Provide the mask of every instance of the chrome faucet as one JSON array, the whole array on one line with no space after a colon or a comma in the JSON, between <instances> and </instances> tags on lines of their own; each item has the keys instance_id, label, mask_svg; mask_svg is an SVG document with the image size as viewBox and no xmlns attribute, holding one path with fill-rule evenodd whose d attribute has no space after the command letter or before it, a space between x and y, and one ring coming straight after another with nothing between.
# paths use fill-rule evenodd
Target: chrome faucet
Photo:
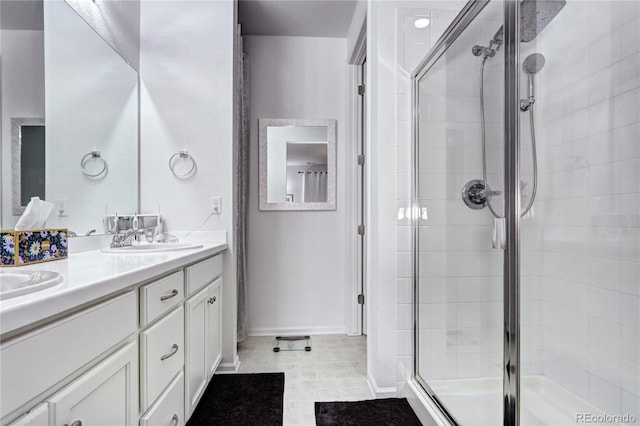
<instances>
[{"instance_id":1,"label":"chrome faucet","mask_svg":"<svg viewBox=\"0 0 640 426\"><path fill-rule=\"evenodd\" d=\"M137 235L144 235L147 231L144 229L127 229L124 234L115 233L110 244L110 248L119 248L128 246L132 246L133 237Z\"/></svg>"}]
</instances>

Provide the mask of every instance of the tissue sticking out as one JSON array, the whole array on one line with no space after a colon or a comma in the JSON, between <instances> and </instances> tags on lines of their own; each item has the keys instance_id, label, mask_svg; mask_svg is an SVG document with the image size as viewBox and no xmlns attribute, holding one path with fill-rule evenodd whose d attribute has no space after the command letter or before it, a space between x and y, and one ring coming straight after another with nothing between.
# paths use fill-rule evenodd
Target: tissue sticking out
<instances>
[{"instance_id":1,"label":"tissue sticking out","mask_svg":"<svg viewBox=\"0 0 640 426\"><path fill-rule=\"evenodd\" d=\"M53 211L54 204L40 199L39 197L32 197L25 210L18 220L15 226L15 231L24 230L31 230L44 228L47 219Z\"/></svg>"}]
</instances>

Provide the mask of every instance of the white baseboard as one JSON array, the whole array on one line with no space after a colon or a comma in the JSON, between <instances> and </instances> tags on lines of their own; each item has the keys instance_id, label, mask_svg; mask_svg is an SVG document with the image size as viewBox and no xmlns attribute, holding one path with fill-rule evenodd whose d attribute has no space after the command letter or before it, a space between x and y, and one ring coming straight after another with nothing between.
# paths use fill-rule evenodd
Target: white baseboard
<instances>
[{"instance_id":1,"label":"white baseboard","mask_svg":"<svg viewBox=\"0 0 640 426\"><path fill-rule=\"evenodd\" d=\"M403 389L402 396L406 398L421 422L427 426L449 426L451 425L445 417L440 412L440 411L417 383L412 378L405 383Z\"/></svg>"},{"instance_id":2,"label":"white baseboard","mask_svg":"<svg viewBox=\"0 0 640 426\"><path fill-rule=\"evenodd\" d=\"M216 370L216 374L222 374L237 373L239 370L241 362L239 357L236 355L234 360L233 362L221 363L220 364Z\"/></svg>"},{"instance_id":3,"label":"white baseboard","mask_svg":"<svg viewBox=\"0 0 640 426\"><path fill-rule=\"evenodd\" d=\"M385 387L383 388L378 386L374 378L369 373L367 376L367 382L370 391L372 395L375 399L386 398L394 398L397 396L396 387Z\"/></svg>"},{"instance_id":4,"label":"white baseboard","mask_svg":"<svg viewBox=\"0 0 640 426\"><path fill-rule=\"evenodd\" d=\"M321 326L317 327L301 327L279 328L253 328L248 330L248 336L283 336L306 335L342 334L346 334L344 326L334 327L336 326L328 326L326 327Z\"/></svg>"}]
</instances>

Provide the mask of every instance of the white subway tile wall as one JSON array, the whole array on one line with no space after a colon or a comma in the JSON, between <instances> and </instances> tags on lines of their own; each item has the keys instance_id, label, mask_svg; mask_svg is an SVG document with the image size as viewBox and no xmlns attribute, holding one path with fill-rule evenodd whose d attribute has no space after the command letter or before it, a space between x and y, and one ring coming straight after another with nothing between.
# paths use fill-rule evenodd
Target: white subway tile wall
<instances>
[{"instance_id":1,"label":"white subway tile wall","mask_svg":"<svg viewBox=\"0 0 640 426\"><path fill-rule=\"evenodd\" d=\"M522 256L533 256L532 279L542 287L543 374L608 413L640 415L639 337L640 333L640 77L640 3L633 1L569 1L563 10L533 42L522 44L522 58L536 51L546 56L546 65L537 75L536 125L539 130L540 188L534 216L524 221L523 244L530 248ZM529 144L528 123L523 123L522 145ZM531 337L523 329L523 340ZM529 354L524 352L525 364Z\"/></svg>"}]
</instances>

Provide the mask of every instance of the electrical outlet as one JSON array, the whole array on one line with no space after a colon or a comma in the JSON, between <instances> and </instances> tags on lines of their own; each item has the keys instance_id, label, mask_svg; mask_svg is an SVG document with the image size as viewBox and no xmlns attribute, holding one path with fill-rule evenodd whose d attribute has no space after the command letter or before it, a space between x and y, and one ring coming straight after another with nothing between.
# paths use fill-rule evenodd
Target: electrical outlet
<instances>
[{"instance_id":1,"label":"electrical outlet","mask_svg":"<svg viewBox=\"0 0 640 426\"><path fill-rule=\"evenodd\" d=\"M220 196L215 196L210 198L211 202L210 204L211 206L211 212L214 214L221 214L222 210L222 197Z\"/></svg>"},{"instance_id":2,"label":"electrical outlet","mask_svg":"<svg viewBox=\"0 0 640 426\"><path fill-rule=\"evenodd\" d=\"M56 200L56 205L57 215L60 216L67 216L68 204L68 199L60 199Z\"/></svg>"}]
</instances>

